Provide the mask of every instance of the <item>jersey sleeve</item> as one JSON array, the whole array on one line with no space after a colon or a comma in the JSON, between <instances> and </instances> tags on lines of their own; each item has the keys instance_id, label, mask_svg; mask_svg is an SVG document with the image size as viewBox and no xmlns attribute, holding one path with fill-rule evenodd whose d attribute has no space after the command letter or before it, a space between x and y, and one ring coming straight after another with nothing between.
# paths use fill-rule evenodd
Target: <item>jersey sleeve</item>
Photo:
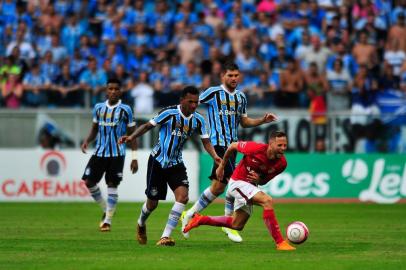
<instances>
[{"instance_id":1,"label":"jersey sleeve","mask_svg":"<svg viewBox=\"0 0 406 270\"><path fill-rule=\"evenodd\" d=\"M126 108L127 116L128 116L126 120L127 122L127 127L131 127L135 126L135 121L133 113L131 108L129 106Z\"/></svg>"},{"instance_id":2,"label":"jersey sleeve","mask_svg":"<svg viewBox=\"0 0 406 270\"><path fill-rule=\"evenodd\" d=\"M199 99L199 103L204 104L209 104L213 100L215 92L215 88L211 87L213 88L209 88L202 93L200 94Z\"/></svg>"},{"instance_id":3,"label":"jersey sleeve","mask_svg":"<svg viewBox=\"0 0 406 270\"><path fill-rule=\"evenodd\" d=\"M164 123L170 119L171 115L169 111L167 110L165 110L160 112L149 121L153 126L160 125Z\"/></svg>"},{"instance_id":4,"label":"jersey sleeve","mask_svg":"<svg viewBox=\"0 0 406 270\"><path fill-rule=\"evenodd\" d=\"M98 123L98 112L97 107L96 105L93 109L92 114L92 119L93 123Z\"/></svg>"},{"instance_id":5,"label":"jersey sleeve","mask_svg":"<svg viewBox=\"0 0 406 270\"><path fill-rule=\"evenodd\" d=\"M263 144L255 143L257 142L247 141L239 141L237 147L237 151L245 155L246 154L253 154L263 149Z\"/></svg>"},{"instance_id":6,"label":"jersey sleeve","mask_svg":"<svg viewBox=\"0 0 406 270\"><path fill-rule=\"evenodd\" d=\"M198 130L199 134L202 139L207 138L209 138L208 129L205 121L203 117L199 118L197 118L198 124Z\"/></svg>"},{"instance_id":7,"label":"jersey sleeve","mask_svg":"<svg viewBox=\"0 0 406 270\"><path fill-rule=\"evenodd\" d=\"M242 106L241 115L242 117L246 117L248 116L247 111L247 99L244 93L241 92L242 102Z\"/></svg>"}]
</instances>

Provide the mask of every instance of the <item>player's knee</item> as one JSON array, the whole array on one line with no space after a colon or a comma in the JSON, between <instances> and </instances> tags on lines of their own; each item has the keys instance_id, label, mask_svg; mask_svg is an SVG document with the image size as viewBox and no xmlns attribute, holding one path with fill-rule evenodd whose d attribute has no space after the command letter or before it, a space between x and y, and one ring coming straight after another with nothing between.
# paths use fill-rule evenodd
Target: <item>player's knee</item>
<instances>
[{"instance_id":1,"label":"player's knee","mask_svg":"<svg viewBox=\"0 0 406 270\"><path fill-rule=\"evenodd\" d=\"M148 200L146 206L149 211L152 211L156 209L158 205L158 201L156 201Z\"/></svg>"},{"instance_id":2,"label":"player's knee","mask_svg":"<svg viewBox=\"0 0 406 270\"><path fill-rule=\"evenodd\" d=\"M95 186L97 183L94 182L88 179L84 180L82 181L84 181L87 188L91 188Z\"/></svg>"},{"instance_id":3,"label":"player's knee","mask_svg":"<svg viewBox=\"0 0 406 270\"><path fill-rule=\"evenodd\" d=\"M221 195L225 190L225 185L217 185L213 186L211 190L214 195L217 196Z\"/></svg>"},{"instance_id":4,"label":"player's knee","mask_svg":"<svg viewBox=\"0 0 406 270\"><path fill-rule=\"evenodd\" d=\"M118 184L116 183L111 182L107 182L107 187L110 188L117 188L118 186Z\"/></svg>"},{"instance_id":5,"label":"player's knee","mask_svg":"<svg viewBox=\"0 0 406 270\"><path fill-rule=\"evenodd\" d=\"M176 200L178 202L183 204L187 204L187 203L189 199L188 195L186 194L187 195L182 195L177 197Z\"/></svg>"}]
</instances>

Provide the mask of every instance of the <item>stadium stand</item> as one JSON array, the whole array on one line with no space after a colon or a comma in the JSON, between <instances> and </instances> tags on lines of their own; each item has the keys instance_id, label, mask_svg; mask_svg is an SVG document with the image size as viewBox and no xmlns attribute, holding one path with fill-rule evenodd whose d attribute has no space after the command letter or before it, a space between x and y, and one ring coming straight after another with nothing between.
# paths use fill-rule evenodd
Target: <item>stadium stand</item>
<instances>
[{"instance_id":1,"label":"stadium stand","mask_svg":"<svg viewBox=\"0 0 406 270\"><path fill-rule=\"evenodd\" d=\"M383 136L398 137L405 123L406 85L406 46L405 1L365 0L312 0L304 1L256 0L237 1L217 0L196 1L132 0L56 0L24 1L3 0L0 4L0 80L1 86L0 109L41 108L51 109L70 108L90 109L96 102L104 100L103 86L109 76L120 77L125 83L124 103L144 104L137 99L143 99L155 109L177 103L178 92L185 85L192 84L202 89L218 84L219 65L226 59L234 59L244 75L240 87L247 95L251 107L271 109L284 108L310 110L314 125L326 125L325 115L338 111L352 111L351 124L357 126L358 136L366 136L364 130L376 120L391 133ZM380 113L395 114L390 117L373 117ZM392 151L390 147L384 148L374 145L372 149ZM145 106L146 113L151 113L151 106ZM142 108L135 110L142 113Z\"/></svg>"}]
</instances>

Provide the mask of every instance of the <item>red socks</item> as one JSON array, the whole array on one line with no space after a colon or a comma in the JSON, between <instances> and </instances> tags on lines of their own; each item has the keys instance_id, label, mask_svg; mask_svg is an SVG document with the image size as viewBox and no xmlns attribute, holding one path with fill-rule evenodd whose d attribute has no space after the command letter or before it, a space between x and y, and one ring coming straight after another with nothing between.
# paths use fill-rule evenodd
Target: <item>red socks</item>
<instances>
[{"instance_id":1,"label":"red socks","mask_svg":"<svg viewBox=\"0 0 406 270\"><path fill-rule=\"evenodd\" d=\"M274 210L272 209L268 209L270 210L264 210L263 212L263 216L264 222L268 230L272 236L275 242L278 244L284 241L280 231L279 225L275 216Z\"/></svg>"},{"instance_id":2,"label":"red socks","mask_svg":"<svg viewBox=\"0 0 406 270\"><path fill-rule=\"evenodd\" d=\"M202 225L206 225L222 227L226 227L230 228L232 227L232 223L233 217L229 216L204 216L200 219L199 224Z\"/></svg>"}]
</instances>

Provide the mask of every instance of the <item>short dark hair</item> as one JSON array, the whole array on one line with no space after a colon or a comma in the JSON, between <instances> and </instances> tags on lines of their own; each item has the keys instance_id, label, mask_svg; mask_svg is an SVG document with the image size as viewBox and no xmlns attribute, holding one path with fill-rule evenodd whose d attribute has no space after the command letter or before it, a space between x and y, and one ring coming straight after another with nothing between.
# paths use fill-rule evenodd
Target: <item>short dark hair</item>
<instances>
[{"instance_id":1,"label":"short dark hair","mask_svg":"<svg viewBox=\"0 0 406 270\"><path fill-rule=\"evenodd\" d=\"M286 133L284 131L276 130L277 131L273 131L270 135L269 139L273 139L283 137L287 137Z\"/></svg>"},{"instance_id":2,"label":"short dark hair","mask_svg":"<svg viewBox=\"0 0 406 270\"><path fill-rule=\"evenodd\" d=\"M230 70L232 71L235 70L239 70L239 69L238 65L231 61L226 61L223 65L222 70L223 68L223 72L227 72L225 71Z\"/></svg>"},{"instance_id":3,"label":"short dark hair","mask_svg":"<svg viewBox=\"0 0 406 270\"><path fill-rule=\"evenodd\" d=\"M115 77L112 77L108 79L106 85L110 83L115 83L119 85L121 88L121 80L119 80L119 79Z\"/></svg>"},{"instance_id":4,"label":"short dark hair","mask_svg":"<svg viewBox=\"0 0 406 270\"><path fill-rule=\"evenodd\" d=\"M199 95L199 91L198 88L195 87L190 85L191 86L187 86L182 90L181 94L181 98L184 98L187 94L198 95Z\"/></svg>"}]
</instances>

